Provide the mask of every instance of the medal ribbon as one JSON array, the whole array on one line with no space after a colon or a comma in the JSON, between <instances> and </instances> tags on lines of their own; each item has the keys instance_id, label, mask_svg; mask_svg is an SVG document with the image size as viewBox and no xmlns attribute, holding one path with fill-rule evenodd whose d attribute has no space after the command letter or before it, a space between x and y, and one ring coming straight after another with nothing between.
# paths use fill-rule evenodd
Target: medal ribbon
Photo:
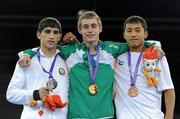
<instances>
[{"instance_id":1,"label":"medal ribbon","mask_svg":"<svg viewBox=\"0 0 180 119\"><path fill-rule=\"evenodd\" d=\"M134 71L134 76L132 76L131 65L131 55L129 51L128 53L128 65L130 76L131 82L131 86L135 86L136 81L137 79L137 75L139 66L143 52L141 52L136 63L135 72Z\"/></svg>"},{"instance_id":2,"label":"medal ribbon","mask_svg":"<svg viewBox=\"0 0 180 119\"><path fill-rule=\"evenodd\" d=\"M43 67L40 61L40 53L39 48L36 53L37 55L38 60L42 68L42 69L44 72L49 74L49 79L53 79L52 73L55 65L55 60L56 62L57 56L59 54L56 54L50 68L49 72Z\"/></svg>"},{"instance_id":3,"label":"medal ribbon","mask_svg":"<svg viewBox=\"0 0 180 119\"><path fill-rule=\"evenodd\" d=\"M90 52L86 50L86 55L87 53L89 66L91 80L91 84L95 83L97 73L99 65L99 56L100 48L98 44L96 50L97 48L97 60L95 66L95 68L93 68L93 66L92 61L93 63L92 59L93 60L91 56L90 57Z\"/></svg>"}]
</instances>

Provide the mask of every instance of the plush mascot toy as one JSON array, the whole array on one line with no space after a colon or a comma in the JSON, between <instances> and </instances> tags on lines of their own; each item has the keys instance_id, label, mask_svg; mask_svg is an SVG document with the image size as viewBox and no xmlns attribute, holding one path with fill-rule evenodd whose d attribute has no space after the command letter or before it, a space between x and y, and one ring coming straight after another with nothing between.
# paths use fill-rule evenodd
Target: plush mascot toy
<instances>
[{"instance_id":1,"label":"plush mascot toy","mask_svg":"<svg viewBox=\"0 0 180 119\"><path fill-rule=\"evenodd\" d=\"M62 108L66 106L67 104L68 106L68 102L65 102L63 103L60 96L55 94L49 96L48 97L41 100L36 101L32 99L33 100L29 100L29 106L32 107L37 107L35 106L41 107L43 105L47 108L52 111L55 111L56 108ZM44 112L43 111L41 108L38 113L41 117L42 116Z\"/></svg>"},{"instance_id":2,"label":"plush mascot toy","mask_svg":"<svg viewBox=\"0 0 180 119\"><path fill-rule=\"evenodd\" d=\"M45 107L46 107L52 111L55 111L56 108L63 108L64 107L69 103L65 102L63 103L60 96L58 95L54 95L56 94L52 95L51 95L46 98L44 102Z\"/></svg>"},{"instance_id":3,"label":"plush mascot toy","mask_svg":"<svg viewBox=\"0 0 180 119\"><path fill-rule=\"evenodd\" d=\"M154 46L152 46L148 48L144 51L143 58L144 71L143 69L144 73L144 74L147 79L147 85L150 86L157 86L158 82L158 80L156 78L156 74L160 72L161 72L160 68L157 67L158 55L157 51L153 50Z\"/></svg>"}]
</instances>

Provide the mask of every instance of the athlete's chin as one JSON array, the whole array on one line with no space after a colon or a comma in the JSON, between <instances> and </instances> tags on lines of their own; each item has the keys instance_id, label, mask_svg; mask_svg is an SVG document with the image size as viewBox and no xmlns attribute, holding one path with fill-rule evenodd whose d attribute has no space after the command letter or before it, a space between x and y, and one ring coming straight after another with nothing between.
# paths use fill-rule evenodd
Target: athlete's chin
<instances>
[{"instance_id":1,"label":"athlete's chin","mask_svg":"<svg viewBox=\"0 0 180 119\"><path fill-rule=\"evenodd\" d=\"M134 43L130 43L129 46L133 48L136 48L138 45Z\"/></svg>"},{"instance_id":2,"label":"athlete's chin","mask_svg":"<svg viewBox=\"0 0 180 119\"><path fill-rule=\"evenodd\" d=\"M47 45L46 47L49 49L53 49L57 47L54 45Z\"/></svg>"},{"instance_id":3,"label":"athlete's chin","mask_svg":"<svg viewBox=\"0 0 180 119\"><path fill-rule=\"evenodd\" d=\"M97 41L98 40L92 39L88 39L87 42L89 43L93 43Z\"/></svg>"}]
</instances>

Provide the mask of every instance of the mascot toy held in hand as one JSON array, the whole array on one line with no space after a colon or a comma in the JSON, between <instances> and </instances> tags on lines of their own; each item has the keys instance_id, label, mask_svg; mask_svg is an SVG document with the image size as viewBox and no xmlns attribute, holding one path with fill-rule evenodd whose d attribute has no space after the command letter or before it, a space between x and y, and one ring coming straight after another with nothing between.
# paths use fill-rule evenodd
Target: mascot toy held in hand
<instances>
[{"instance_id":1,"label":"mascot toy held in hand","mask_svg":"<svg viewBox=\"0 0 180 119\"><path fill-rule=\"evenodd\" d=\"M44 99L36 101L33 99L29 100L29 106L31 107L41 107L43 105L51 111L55 111L56 108L60 108L59 109L64 107L69 104L67 103L69 102L62 102L61 97L59 95L55 94L49 96L46 98L42 98ZM42 116L44 112L41 108L40 109L38 113L41 117Z\"/></svg>"},{"instance_id":2,"label":"mascot toy held in hand","mask_svg":"<svg viewBox=\"0 0 180 119\"><path fill-rule=\"evenodd\" d=\"M158 82L158 80L156 78L156 74L160 72L161 72L160 68L156 67L157 65L158 59L158 55L157 51L153 50L154 46L152 46L148 48L144 51L143 58L144 71L143 69L144 73L144 74L147 79L147 85L150 86L157 86Z\"/></svg>"},{"instance_id":3,"label":"mascot toy held in hand","mask_svg":"<svg viewBox=\"0 0 180 119\"><path fill-rule=\"evenodd\" d=\"M55 95L51 95L46 98L44 102L45 107L51 110L51 111L55 111L56 108L62 108L66 106L67 104L68 106L68 102L62 102L61 97L59 95L53 94Z\"/></svg>"}]
</instances>

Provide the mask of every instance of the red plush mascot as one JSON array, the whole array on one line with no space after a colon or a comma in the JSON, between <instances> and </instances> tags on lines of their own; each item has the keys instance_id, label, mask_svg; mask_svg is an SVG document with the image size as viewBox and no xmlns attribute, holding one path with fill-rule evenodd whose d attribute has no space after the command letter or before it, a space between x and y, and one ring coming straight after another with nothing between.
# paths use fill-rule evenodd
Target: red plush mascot
<instances>
[{"instance_id":1,"label":"red plush mascot","mask_svg":"<svg viewBox=\"0 0 180 119\"><path fill-rule=\"evenodd\" d=\"M48 97L43 99L44 100L40 100L36 101L32 99L33 100L29 100L29 106L32 107L38 106L41 107L43 105L47 108L52 111L55 111L56 108L62 108L66 106L67 104L68 106L68 102L65 102L63 103L60 96L56 94L53 94L49 96ZM43 113L44 113L42 109L40 109L38 113L41 117Z\"/></svg>"}]
</instances>

